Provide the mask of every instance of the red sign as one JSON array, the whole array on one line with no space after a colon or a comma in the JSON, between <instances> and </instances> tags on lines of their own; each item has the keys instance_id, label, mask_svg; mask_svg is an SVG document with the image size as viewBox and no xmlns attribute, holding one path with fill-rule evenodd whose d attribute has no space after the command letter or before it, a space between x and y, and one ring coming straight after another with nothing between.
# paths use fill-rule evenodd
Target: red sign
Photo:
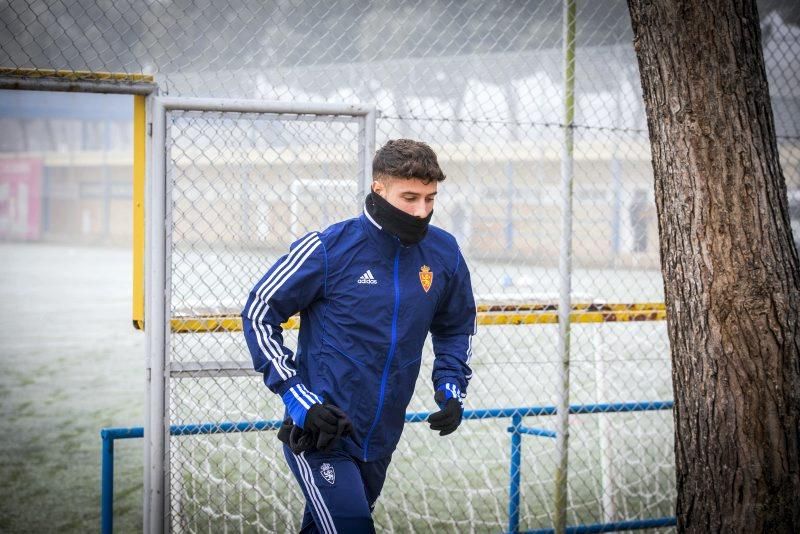
<instances>
[{"instance_id":1,"label":"red sign","mask_svg":"<svg viewBox=\"0 0 800 534\"><path fill-rule=\"evenodd\" d=\"M37 159L0 159L0 239L35 240L40 236L41 205L42 201L41 196L42 161Z\"/></svg>"}]
</instances>

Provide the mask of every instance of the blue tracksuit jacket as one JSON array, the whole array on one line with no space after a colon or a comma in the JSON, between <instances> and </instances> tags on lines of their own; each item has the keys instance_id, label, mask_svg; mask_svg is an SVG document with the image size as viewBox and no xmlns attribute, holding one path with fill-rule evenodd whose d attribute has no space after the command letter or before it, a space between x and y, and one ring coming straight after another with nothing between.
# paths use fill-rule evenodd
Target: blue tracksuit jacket
<instances>
[{"instance_id":1,"label":"blue tracksuit jacket","mask_svg":"<svg viewBox=\"0 0 800 534\"><path fill-rule=\"evenodd\" d=\"M471 340L476 328L476 312L468 268L452 235L431 225L424 240L406 247L394 236L381 229L365 212L360 217L337 223L319 233L313 232L292 244L289 254L282 257L253 288L242 314L244 334L257 371L263 373L267 388L282 396L291 386L301 383L313 393L347 412L355 430L343 444L348 452L366 462L392 454L402 434L405 413L420 369L422 346L430 330L435 356L432 378L435 388L447 382L457 384L465 395L470 377ZM296 355L284 345L280 324L299 311L301 322Z\"/></svg>"}]
</instances>

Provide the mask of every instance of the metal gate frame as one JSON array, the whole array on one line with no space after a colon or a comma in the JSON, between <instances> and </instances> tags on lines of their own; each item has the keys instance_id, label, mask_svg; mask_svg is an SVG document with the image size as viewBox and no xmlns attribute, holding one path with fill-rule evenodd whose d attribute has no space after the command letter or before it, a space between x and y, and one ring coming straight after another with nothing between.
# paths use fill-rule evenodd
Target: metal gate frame
<instances>
[{"instance_id":1,"label":"metal gate frame","mask_svg":"<svg viewBox=\"0 0 800 534\"><path fill-rule=\"evenodd\" d=\"M168 499L170 417L168 399L170 379L174 372L168 360L168 343L171 326L169 314L170 288L167 276L170 258L168 234L170 217L167 211L167 171L168 113L172 111L205 111L221 113L253 113L300 116L312 121L314 117L346 117L358 122L358 198L360 204L372 182L372 156L375 147L376 113L374 106L353 104L288 102L232 99L153 97L150 129L151 161L145 206L147 244L145 261L146 269L145 283L146 385L144 484L144 511L143 526L146 533L159 534L169 529ZM240 365L227 371L244 371Z\"/></svg>"}]
</instances>

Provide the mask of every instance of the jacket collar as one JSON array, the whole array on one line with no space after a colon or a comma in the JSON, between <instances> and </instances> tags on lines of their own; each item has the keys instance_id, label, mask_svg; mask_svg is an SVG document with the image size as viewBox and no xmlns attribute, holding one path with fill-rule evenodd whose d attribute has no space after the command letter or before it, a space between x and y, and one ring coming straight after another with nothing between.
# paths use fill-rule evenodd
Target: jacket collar
<instances>
[{"instance_id":1,"label":"jacket collar","mask_svg":"<svg viewBox=\"0 0 800 534\"><path fill-rule=\"evenodd\" d=\"M394 257L398 249L407 249L417 245L412 245L408 247L404 246L397 237L387 232L372 218L364 207L361 215L359 218L362 226L372 242L376 245L381 254L390 258Z\"/></svg>"}]
</instances>

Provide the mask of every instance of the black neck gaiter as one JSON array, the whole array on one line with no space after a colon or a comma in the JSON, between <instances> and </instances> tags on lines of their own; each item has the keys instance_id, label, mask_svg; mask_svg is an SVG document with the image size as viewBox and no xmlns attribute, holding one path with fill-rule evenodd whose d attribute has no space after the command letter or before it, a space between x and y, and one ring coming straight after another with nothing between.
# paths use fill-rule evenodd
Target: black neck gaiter
<instances>
[{"instance_id":1,"label":"black neck gaiter","mask_svg":"<svg viewBox=\"0 0 800 534\"><path fill-rule=\"evenodd\" d=\"M433 210L425 219L413 216L395 207L377 193L371 192L366 198L365 204L368 214L387 232L398 237L404 245L416 244L425 237L433 212Z\"/></svg>"}]
</instances>

